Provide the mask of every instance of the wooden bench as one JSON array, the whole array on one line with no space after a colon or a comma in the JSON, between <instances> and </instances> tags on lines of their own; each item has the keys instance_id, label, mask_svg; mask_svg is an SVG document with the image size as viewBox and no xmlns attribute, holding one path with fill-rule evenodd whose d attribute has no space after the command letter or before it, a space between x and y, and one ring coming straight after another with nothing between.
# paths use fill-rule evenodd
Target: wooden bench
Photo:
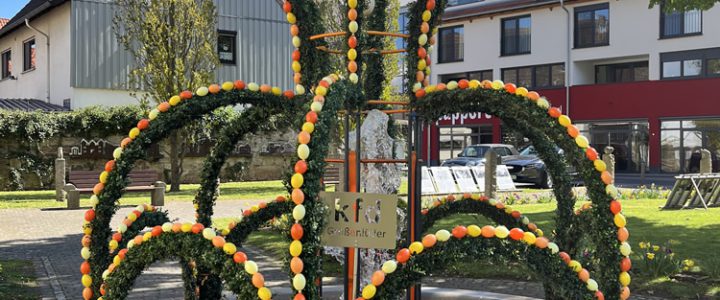
<instances>
[{"instance_id":1,"label":"wooden bench","mask_svg":"<svg viewBox=\"0 0 720 300\"><path fill-rule=\"evenodd\" d=\"M125 189L126 192L138 192L151 191L151 204L155 206L160 206L164 205L164 196L166 185L164 182L159 180L159 174L154 170L133 170L127 175L131 182ZM68 177L68 182L63 189L67 192L67 204L68 208L73 209L79 208L79 202L80 194L91 194L95 185L99 182L99 178L100 172L94 171L70 171Z\"/></svg>"},{"instance_id":2,"label":"wooden bench","mask_svg":"<svg viewBox=\"0 0 720 300\"><path fill-rule=\"evenodd\" d=\"M336 192L337 190L337 185L339 185L341 181L342 172L340 167L332 165L325 167L325 172L322 180L324 185L332 185L336 186Z\"/></svg>"}]
</instances>

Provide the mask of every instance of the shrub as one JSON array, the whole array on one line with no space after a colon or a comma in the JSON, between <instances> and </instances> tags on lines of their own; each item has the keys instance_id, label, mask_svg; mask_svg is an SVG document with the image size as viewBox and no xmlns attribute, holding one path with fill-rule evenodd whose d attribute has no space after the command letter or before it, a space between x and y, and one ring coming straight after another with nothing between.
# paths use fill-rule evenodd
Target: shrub
<instances>
[{"instance_id":1,"label":"shrub","mask_svg":"<svg viewBox=\"0 0 720 300\"><path fill-rule=\"evenodd\" d=\"M675 257L675 254L669 246L669 244L662 246L643 241L639 243L640 250L637 255L642 256L637 260L642 262L643 267L642 270L648 274L654 277L668 276L679 273L683 267L683 263Z\"/></svg>"}]
</instances>

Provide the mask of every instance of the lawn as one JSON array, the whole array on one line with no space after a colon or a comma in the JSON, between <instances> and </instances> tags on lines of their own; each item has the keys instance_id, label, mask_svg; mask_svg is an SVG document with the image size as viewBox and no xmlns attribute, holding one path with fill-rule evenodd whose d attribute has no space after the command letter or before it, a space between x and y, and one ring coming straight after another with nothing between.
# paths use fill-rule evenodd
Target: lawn
<instances>
[{"instance_id":1,"label":"lawn","mask_svg":"<svg viewBox=\"0 0 720 300\"><path fill-rule=\"evenodd\" d=\"M220 195L219 200L272 200L278 195L287 193L281 181L273 181L243 182L222 183L220 189ZM59 208L66 207L66 203L55 201L55 191L22 191L18 192L4 192L0 193L0 209L17 208ZM199 186L198 184L183 184L179 192L166 193L166 201L192 201ZM119 201L123 205L136 205L149 202L150 198L150 192L136 192L134 193L129 193ZM81 195L81 206L90 206L89 195Z\"/></svg>"},{"instance_id":2,"label":"lawn","mask_svg":"<svg viewBox=\"0 0 720 300\"><path fill-rule=\"evenodd\" d=\"M639 242L649 242L655 245L669 245L678 261L690 258L696 262L695 272L706 279L691 283L671 279L665 276L651 276L647 274L646 268L638 254L634 254L633 277L631 291L674 299L696 299L706 297L712 298L720 297L720 259L712 258L720 248L720 208L700 210L662 211L657 208L665 203L663 199L623 200L623 210L628 219L628 227L631 233L629 241L635 251L639 251ZM483 278L503 278L521 280L534 280L528 269L519 264L509 266L491 265L481 260L470 264L466 261L451 266L437 276ZM551 232L554 228L553 211L556 203L514 205L512 206L522 212L546 232ZM251 235L247 243L262 248L282 257L289 243L280 233L268 230ZM456 225L489 224L486 218L470 215L455 215L436 223L431 232L441 229L450 229ZM228 221L220 219L217 223L225 223Z\"/></svg>"},{"instance_id":3,"label":"lawn","mask_svg":"<svg viewBox=\"0 0 720 300\"><path fill-rule=\"evenodd\" d=\"M0 299L15 299L19 300L32 299L39 299L40 297L39 288L37 284L32 262L23 260L0 260Z\"/></svg>"}]
</instances>

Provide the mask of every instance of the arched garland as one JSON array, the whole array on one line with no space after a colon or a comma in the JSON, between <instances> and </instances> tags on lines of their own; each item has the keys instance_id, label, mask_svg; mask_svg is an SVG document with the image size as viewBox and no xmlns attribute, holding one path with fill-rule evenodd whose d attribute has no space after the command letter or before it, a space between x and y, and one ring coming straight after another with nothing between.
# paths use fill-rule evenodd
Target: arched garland
<instances>
[{"instance_id":1,"label":"arched garland","mask_svg":"<svg viewBox=\"0 0 720 300\"><path fill-rule=\"evenodd\" d=\"M441 84L418 90L416 97L420 99L415 103L419 112L432 119L445 114L464 111L486 111L502 119L509 123L518 119L526 120L529 126L537 128L547 128L548 136L564 150L567 156L578 170L586 185L590 196L597 209L592 210L595 216L592 222L594 229L586 233L590 235L595 252L592 256L600 262L592 265L598 272L600 281L607 284L606 292L613 297L627 294L628 273L620 271L620 263L624 256L619 253L620 246L630 247L626 244L618 244L616 226L620 228L625 227L625 220L618 207L610 209L611 202L619 206L619 202L611 200L617 195L617 190L611 183L611 178L605 169L604 163L599 159L596 151L589 146L586 138L581 136L568 117L561 114L557 108L549 108L547 100L523 88L517 88L513 85L506 85L498 81L491 83L469 82L465 81L460 83ZM572 224L574 214L565 214L563 219L558 215L558 228L562 222ZM518 116L519 112L527 112L525 116ZM558 209L562 209L559 203Z\"/></svg>"},{"instance_id":2,"label":"arched garland","mask_svg":"<svg viewBox=\"0 0 720 300\"><path fill-rule=\"evenodd\" d=\"M434 202L432 208L423 210L421 220L421 232L423 233L432 228L435 222L451 215L458 214L480 214L492 220L496 223L511 229L516 228L536 233L539 236L543 236L542 231L538 231L538 227L520 212L495 199L489 199L478 194L464 194L461 199L455 200L455 195L450 195Z\"/></svg>"},{"instance_id":3,"label":"arched garland","mask_svg":"<svg viewBox=\"0 0 720 300\"><path fill-rule=\"evenodd\" d=\"M107 281L100 287L101 299L125 299L135 280L149 265L157 261L173 257L179 257L186 261L194 261L206 267L226 281L231 290L242 299L251 299L257 297L264 300L272 298L270 290L264 286L264 278L258 271L257 264L247 258L246 254L239 252L234 244L226 241L222 236L218 236L213 228L206 228L198 223L193 224L189 223L166 223L161 226L156 226L150 231L136 237L128 243L128 248L120 250L102 276Z\"/></svg>"},{"instance_id":4,"label":"arched garland","mask_svg":"<svg viewBox=\"0 0 720 300\"><path fill-rule=\"evenodd\" d=\"M149 118L141 120L136 127L131 130L128 136L113 153L115 159L107 163L92 196L94 208L86 212L85 234L91 242L89 246L82 249L81 254L94 267L89 269L90 280L83 294L89 299L98 293L101 280L100 271L110 264L109 259L104 253L108 253L108 241L110 237L109 220L117 209L116 202L121 196L127 183L126 177L136 160L144 157L145 151L153 142L163 139L171 132L189 122L211 112L215 109L224 106L238 104L250 104L256 107L278 107L287 105L295 95L289 91L283 94L280 89L266 85L260 86L254 83L246 85L241 80L197 89L195 96L188 90L162 103L150 113ZM187 101L194 97L202 97L202 101Z\"/></svg>"}]
</instances>

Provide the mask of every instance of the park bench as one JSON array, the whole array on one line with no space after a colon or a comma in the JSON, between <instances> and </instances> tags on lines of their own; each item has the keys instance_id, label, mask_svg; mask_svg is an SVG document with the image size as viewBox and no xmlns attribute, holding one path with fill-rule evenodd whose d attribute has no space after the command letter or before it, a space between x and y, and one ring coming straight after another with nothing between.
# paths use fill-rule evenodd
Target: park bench
<instances>
[{"instance_id":1,"label":"park bench","mask_svg":"<svg viewBox=\"0 0 720 300\"><path fill-rule=\"evenodd\" d=\"M342 173L340 167L339 167L335 165L330 165L325 168L325 171L322 180L323 184L327 186L336 186L336 191L337 189L337 185L339 185L341 181L341 175Z\"/></svg>"},{"instance_id":2,"label":"park bench","mask_svg":"<svg viewBox=\"0 0 720 300\"><path fill-rule=\"evenodd\" d=\"M125 192L151 192L151 204L155 206L162 206L164 203L164 197L166 186L164 182L159 180L159 174L154 170L133 170L127 175L130 181L129 185L125 188ZM67 192L67 204L68 208L73 209L79 208L79 202L80 194L91 194L95 185L99 182L99 178L100 172L92 171L70 171L68 177L68 182L63 189Z\"/></svg>"}]
</instances>

